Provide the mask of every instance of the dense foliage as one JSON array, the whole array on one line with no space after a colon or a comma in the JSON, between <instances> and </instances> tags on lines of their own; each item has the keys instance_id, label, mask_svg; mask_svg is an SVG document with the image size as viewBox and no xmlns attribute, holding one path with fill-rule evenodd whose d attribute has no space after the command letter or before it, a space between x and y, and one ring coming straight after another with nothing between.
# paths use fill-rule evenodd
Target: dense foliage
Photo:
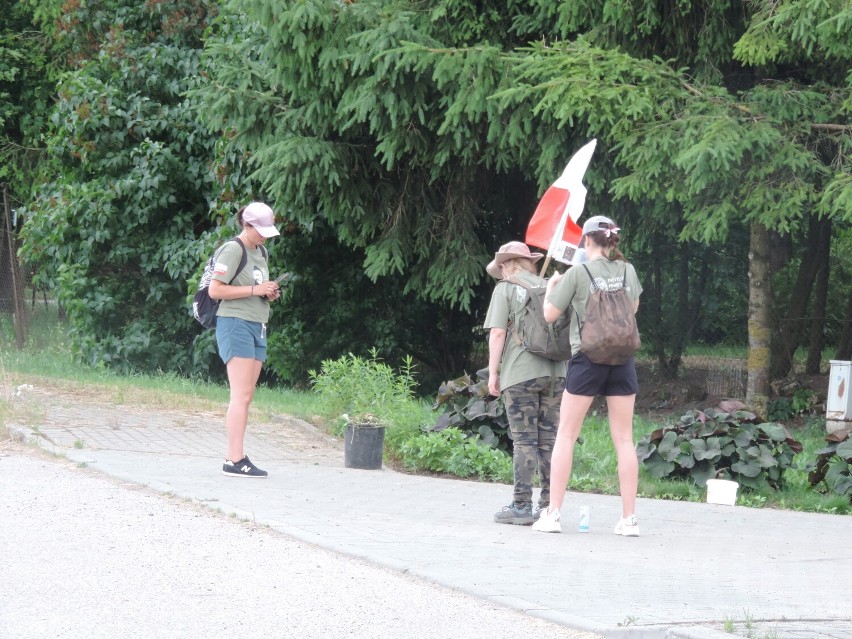
<instances>
[{"instance_id":1,"label":"dense foliage","mask_svg":"<svg viewBox=\"0 0 852 639\"><path fill-rule=\"evenodd\" d=\"M342 245L362 250L364 271L375 281L390 276L419 297L465 310L482 309L482 263L502 239L521 236L538 194L558 173L573 149L592 135L603 141L589 173L589 208L612 215L626 227L627 248L647 278L644 328L663 367L675 374L683 346L699 333L713 340L713 323L725 326L724 339L745 340L747 225L758 222L789 236L801 233L807 213L844 217L848 214L847 127L849 88L843 69L851 50L821 26L813 53L825 62L796 69L787 61L800 47L778 48L778 43L799 38L801 16L765 21L770 5L725 2L638 3L600 2L484 4L445 1L426 9L411 3L309 1L287 4L236 1L229 3L206 51L216 63L204 105L214 124L232 132L233 147L249 155L253 174L273 198L289 203L294 219L306 228L320 219L330 224ZM807 3L832 29L844 25L850 12L840 3ZM718 258L728 277L711 277L706 260Z\"/></svg>"},{"instance_id":2,"label":"dense foliage","mask_svg":"<svg viewBox=\"0 0 852 639\"><path fill-rule=\"evenodd\" d=\"M46 140L52 168L28 212L22 252L29 262L39 265L38 283L55 291L70 320L72 338L81 357L90 362L102 362L123 370L190 370L192 325L185 306L187 270L201 264L201 255L191 242L198 227L207 227L214 185L209 167L215 141L197 122L194 104L185 93L199 84L201 36L207 25L209 7L205 1L174 3L144 3L107 2L81 6L63 15L56 29L57 46L71 59L73 68L62 77Z\"/></svg>"},{"instance_id":3,"label":"dense foliage","mask_svg":"<svg viewBox=\"0 0 852 639\"><path fill-rule=\"evenodd\" d=\"M559 173L574 150L592 136L600 140L588 174L587 211L612 215L624 228L622 247L640 272L645 289L639 320L645 343L665 373L676 375L685 346L694 341L746 343L750 230L770 229L776 295L766 331L775 330L773 371L782 376L797 346L808 343L819 352L828 338L852 345L852 335L825 333L829 298L851 300L842 317L852 317L852 291L843 269L828 262L828 248L848 238L852 199L849 114L852 107L852 7L844 0L678 0L566 0L558 2L441 0L426 5L410 1L228 0L58 2L26 0L26 20L35 19L50 49L16 48L7 32L0 46L0 119L25 121L14 99L45 88L21 81L43 67L70 69L59 80L36 197L29 206L23 255L68 310L74 342L83 358L129 369L207 370L213 360L212 336L198 333L187 312L186 298L206 254L235 227L226 225L241 202L260 197L273 205L286 233L270 244L273 270L294 270L299 276L272 318L269 367L279 379L299 383L323 360L376 347L396 361L409 352L425 372L447 379L479 365L476 326L481 324L490 286L483 268L496 246L521 237L539 196ZM5 22L17 38L27 29L14 12ZM23 156L13 163L20 176Z\"/></svg>"},{"instance_id":4,"label":"dense foliage","mask_svg":"<svg viewBox=\"0 0 852 639\"><path fill-rule=\"evenodd\" d=\"M811 469L808 478L811 485L818 486L823 483L831 491L840 495L849 495L852 500L852 436L852 430L842 429L830 434L826 437L826 448L817 451L817 458Z\"/></svg>"},{"instance_id":5,"label":"dense foliage","mask_svg":"<svg viewBox=\"0 0 852 639\"><path fill-rule=\"evenodd\" d=\"M512 451L512 444L510 430L502 398L490 395L488 388L488 368L477 371L475 378L467 374L453 380L443 382L438 389L432 409L440 412L434 424L429 430L433 432L439 432L450 427L468 435L474 435L487 445L504 450Z\"/></svg>"},{"instance_id":6,"label":"dense foliage","mask_svg":"<svg viewBox=\"0 0 852 639\"><path fill-rule=\"evenodd\" d=\"M700 486L705 486L708 479L717 478L731 479L748 488L781 488L784 471L792 467L793 457L804 449L780 424L759 422L754 414L744 410L707 409L703 411L691 411L681 417L678 423L652 432L637 443L637 454L651 477L688 478Z\"/></svg>"}]
</instances>

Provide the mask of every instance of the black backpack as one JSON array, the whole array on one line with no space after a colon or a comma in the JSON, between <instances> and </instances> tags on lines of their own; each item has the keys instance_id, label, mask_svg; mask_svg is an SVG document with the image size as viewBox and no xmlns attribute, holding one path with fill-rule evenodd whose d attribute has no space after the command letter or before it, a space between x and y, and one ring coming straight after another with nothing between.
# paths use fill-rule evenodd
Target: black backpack
<instances>
[{"instance_id":1,"label":"black backpack","mask_svg":"<svg viewBox=\"0 0 852 639\"><path fill-rule=\"evenodd\" d=\"M205 329L215 329L220 301L212 299L209 294L209 288L213 275L217 256L225 245L223 244L211 256L206 263L193 300L193 316ZM234 280L247 264L247 251L239 237L234 237L231 241L237 242L242 250L242 255L238 266L229 282ZM266 248L261 245L263 256L267 258Z\"/></svg>"},{"instance_id":2,"label":"black backpack","mask_svg":"<svg viewBox=\"0 0 852 639\"><path fill-rule=\"evenodd\" d=\"M586 354L592 362L600 364L617 365L626 363L635 353L641 345L634 309L634 303L627 293L626 284L626 265L621 288L615 291L601 290L597 285L588 268L583 264L594 289L587 302L585 320L580 330L581 340L580 351Z\"/></svg>"},{"instance_id":3,"label":"black backpack","mask_svg":"<svg viewBox=\"0 0 852 639\"><path fill-rule=\"evenodd\" d=\"M514 278L507 278L508 281L524 288L527 292L525 304L519 315L512 324L510 329L514 340L523 350L546 359L557 361L565 361L570 359L572 354L569 331L570 321L570 314L566 313L560 316L556 321L549 323L545 320L543 313L543 307L546 290L546 284L539 286L531 287Z\"/></svg>"}]
</instances>

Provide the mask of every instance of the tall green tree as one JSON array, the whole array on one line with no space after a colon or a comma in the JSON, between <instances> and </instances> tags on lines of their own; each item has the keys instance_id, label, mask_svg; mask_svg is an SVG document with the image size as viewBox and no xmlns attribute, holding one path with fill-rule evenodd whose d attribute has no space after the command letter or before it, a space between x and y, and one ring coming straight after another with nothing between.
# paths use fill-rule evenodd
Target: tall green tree
<instances>
[{"instance_id":1,"label":"tall green tree","mask_svg":"<svg viewBox=\"0 0 852 639\"><path fill-rule=\"evenodd\" d=\"M186 273L201 262L198 244L193 242L197 229L210 227L211 204L217 187L210 166L216 139L197 123L194 103L184 94L204 80L200 74L201 37L215 6L203 0L188 0L177 2L107 0L91 3L67 3L55 21L55 52L66 59L70 70L61 77L46 143L53 165L49 180L42 184L28 211L22 251L27 260L39 266L39 280L54 290L68 315L73 342L85 361L103 362L124 370L191 370L193 338L197 333L186 310Z\"/></svg>"},{"instance_id":2,"label":"tall green tree","mask_svg":"<svg viewBox=\"0 0 852 639\"><path fill-rule=\"evenodd\" d=\"M637 155L630 160L639 125L672 116L697 99L683 72L649 56L678 52L696 71L717 79L719 70L734 66L731 47L745 28L743 12L727 2L707 13L680 2L676 17L648 2L632 16L622 3L527 3L438 2L428 7L413 3L306 1L288 4L234 1L227 4L207 49L212 83L201 90L212 126L228 131L234 149L248 157L251 174L276 201L288 203L292 218L305 230L320 219L333 230L342 246L363 252L363 269L373 281L393 277L402 293L467 311L480 322L488 291L483 268L496 245L522 236L540 193L558 174L573 151L593 134L603 140L588 176L590 209L611 214L633 232L633 245L647 265L664 260L656 286L657 308L663 309L674 285L694 321L689 323L670 313L646 322L655 333L660 358L675 375L683 347L702 318L703 302L720 290L687 250L665 251L664 245L677 246L688 226L683 201L668 196L659 179L643 191L625 183L618 203L606 189L645 160ZM655 154L649 170L657 171L675 152L678 132L672 132ZM663 341L666 334L678 334L674 349ZM694 122L706 116L697 106ZM666 170L677 187L681 178Z\"/></svg>"},{"instance_id":3,"label":"tall green tree","mask_svg":"<svg viewBox=\"0 0 852 639\"><path fill-rule=\"evenodd\" d=\"M40 137L48 122L55 71L47 54L49 37L35 25L36 16L30 6L20 2L8 3L0 17L0 184L6 185L8 204L13 211L27 201L33 184L37 181L41 164L45 159L45 149ZM11 272L11 262L17 258L6 237L5 225L0 225L0 268L6 273ZM13 308L12 277L0 277L0 310L10 312Z\"/></svg>"},{"instance_id":4,"label":"tall green tree","mask_svg":"<svg viewBox=\"0 0 852 639\"><path fill-rule=\"evenodd\" d=\"M760 73L763 81L749 94L756 103L755 116L769 118L795 144L810 155L805 175L791 175L791 182L796 182L803 221L799 231L807 238L801 254L796 284L778 316L783 318L771 350L770 377L782 377L790 370L794 353L804 340L805 311L810 304L814 315L819 316L826 301L811 295L827 289L827 281L817 282L818 274L827 272L827 252L834 221L846 226L852 216L852 179L850 175L849 153L852 148L852 127L849 116L852 111L852 38L852 6L843 1L821 2L807 0L798 2L758 2L749 29L735 46L736 57ZM813 351L809 357L811 372L816 368ZM811 335L823 332L812 326Z\"/></svg>"},{"instance_id":5,"label":"tall green tree","mask_svg":"<svg viewBox=\"0 0 852 639\"><path fill-rule=\"evenodd\" d=\"M793 298L759 300L748 276L748 239L786 236L792 257L787 268L818 276L803 252L811 217L832 219L831 230L843 233L849 211L849 6L838 0L739 3L732 0L577 0L558 2L441 0L426 5L409 1L234 0L222 4L199 63L200 34L212 9L202 2L135 4L105 0L100 5L66 6L59 34L74 34L67 59L80 65L63 83L49 144L63 172L45 188L34 209L29 255L44 259L75 319L75 334L86 356L136 365L181 367L190 355L186 317L178 317L179 282L191 272L229 205L255 195L272 202L286 230L274 252L274 267L300 272L269 346L280 376L293 380L318 357L383 340L389 350L411 347L427 366L446 366L448 375L470 365L491 284L483 270L496 245L522 237L538 198L581 144L596 136L600 143L588 175L588 211L612 215L625 229L625 247L649 285L639 321L664 371L676 376L684 347L704 329L720 325L725 301L739 300L741 323L724 333L771 335L779 309L793 309ZM758 358L749 377L752 398L768 394L769 358ZM113 238L137 233L152 238L147 251L135 239L119 246ZM193 356L210 355L209 336L196 341ZM153 316L135 324L119 311ZM775 354L778 341L751 340ZM754 314L746 323L744 301L750 297ZM803 330L790 331L789 345L801 341Z\"/></svg>"}]
</instances>

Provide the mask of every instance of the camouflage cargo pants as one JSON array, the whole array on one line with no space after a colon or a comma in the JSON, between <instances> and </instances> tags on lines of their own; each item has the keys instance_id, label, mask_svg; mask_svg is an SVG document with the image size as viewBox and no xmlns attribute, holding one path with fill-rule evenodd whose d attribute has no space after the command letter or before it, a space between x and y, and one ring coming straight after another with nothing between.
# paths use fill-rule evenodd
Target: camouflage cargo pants
<instances>
[{"instance_id":1,"label":"camouflage cargo pants","mask_svg":"<svg viewBox=\"0 0 852 639\"><path fill-rule=\"evenodd\" d=\"M550 479L551 457L558 427L560 403L564 386L564 378L541 377L514 385L503 391L503 399L513 441L514 491L514 503L532 505L533 480L537 466L539 471L541 490L538 504L541 509L550 503Z\"/></svg>"}]
</instances>

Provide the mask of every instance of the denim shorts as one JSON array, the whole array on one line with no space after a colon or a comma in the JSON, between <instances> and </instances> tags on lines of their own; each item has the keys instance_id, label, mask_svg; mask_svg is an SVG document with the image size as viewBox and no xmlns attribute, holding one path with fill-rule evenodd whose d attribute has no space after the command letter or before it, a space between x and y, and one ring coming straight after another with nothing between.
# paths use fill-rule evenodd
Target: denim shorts
<instances>
[{"instance_id":1,"label":"denim shorts","mask_svg":"<svg viewBox=\"0 0 852 639\"><path fill-rule=\"evenodd\" d=\"M265 325L259 322L254 322L232 317L218 317L216 325L216 337L219 354L225 365L233 357L240 357L253 359L263 362L266 358L267 343Z\"/></svg>"},{"instance_id":2,"label":"denim shorts","mask_svg":"<svg viewBox=\"0 0 852 639\"><path fill-rule=\"evenodd\" d=\"M638 391L638 381L635 368L635 362L632 356L625 364L617 365L598 364L593 362L583 352L578 352L569 362L565 385L565 390L570 394L582 396L624 396L635 395Z\"/></svg>"}]
</instances>

